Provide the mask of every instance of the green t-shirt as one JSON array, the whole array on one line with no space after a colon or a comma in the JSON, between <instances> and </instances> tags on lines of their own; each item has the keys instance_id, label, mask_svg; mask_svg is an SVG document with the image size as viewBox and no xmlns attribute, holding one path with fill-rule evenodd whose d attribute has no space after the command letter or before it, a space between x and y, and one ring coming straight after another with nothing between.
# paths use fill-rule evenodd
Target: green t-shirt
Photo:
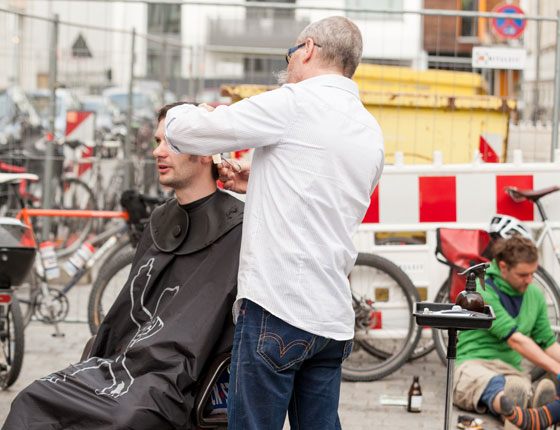
<instances>
[{"instance_id":1,"label":"green t-shirt","mask_svg":"<svg viewBox=\"0 0 560 430\"><path fill-rule=\"evenodd\" d=\"M519 312L516 316L512 316L501 301L499 295L488 283L484 292L477 282L477 291L481 293L485 303L493 308L496 318L489 330L472 330L460 331L458 338L456 364L472 359L484 359L488 360L499 359L521 371L522 356L507 344L507 340L514 332L519 332L531 338L543 349L550 347L556 341L548 318L547 307L544 296L537 285L531 283L525 293L520 293L513 289L506 281L501 278L499 268L494 260L486 271L486 278L491 277L497 288L515 301L522 300Z\"/></svg>"}]
</instances>

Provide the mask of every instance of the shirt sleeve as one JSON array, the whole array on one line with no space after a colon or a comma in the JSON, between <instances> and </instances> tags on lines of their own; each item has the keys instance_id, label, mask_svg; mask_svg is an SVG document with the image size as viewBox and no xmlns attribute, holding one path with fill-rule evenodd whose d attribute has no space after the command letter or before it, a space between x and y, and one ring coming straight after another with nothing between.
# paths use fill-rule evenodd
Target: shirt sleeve
<instances>
[{"instance_id":1,"label":"shirt sleeve","mask_svg":"<svg viewBox=\"0 0 560 430\"><path fill-rule=\"evenodd\" d=\"M536 295L536 303L537 305L535 311L537 316L530 336L542 349L546 349L556 342L555 336L550 324L546 302L542 294L539 290Z\"/></svg>"},{"instance_id":2,"label":"shirt sleeve","mask_svg":"<svg viewBox=\"0 0 560 430\"><path fill-rule=\"evenodd\" d=\"M283 138L290 123L297 120L294 90L289 84L278 89L263 93L247 99L242 100L229 106L218 106L212 113L193 105L181 105L168 110L165 121L165 135L168 146L176 153L184 153L207 156L223 152L228 152L277 144Z\"/></svg>"},{"instance_id":3,"label":"shirt sleeve","mask_svg":"<svg viewBox=\"0 0 560 430\"><path fill-rule=\"evenodd\" d=\"M482 295L485 303L491 306L497 319L493 321L489 332L499 340L507 341L510 336L517 331L517 324L500 302L498 294L493 289L493 288L487 285L486 287L486 291L482 291L478 286L477 289Z\"/></svg>"}]
</instances>

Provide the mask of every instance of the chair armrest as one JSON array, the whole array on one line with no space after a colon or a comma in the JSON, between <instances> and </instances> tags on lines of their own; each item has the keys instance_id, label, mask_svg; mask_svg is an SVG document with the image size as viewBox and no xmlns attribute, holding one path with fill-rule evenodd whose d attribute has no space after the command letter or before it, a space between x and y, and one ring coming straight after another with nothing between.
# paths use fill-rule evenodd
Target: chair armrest
<instances>
[{"instance_id":1,"label":"chair armrest","mask_svg":"<svg viewBox=\"0 0 560 430\"><path fill-rule=\"evenodd\" d=\"M203 429L206 428L215 428L226 425L227 427L227 414L220 414L208 416L204 416L205 407L209 399L213 388L222 372L225 371L231 362L231 353L224 353L215 357L207 371L202 383L199 388L194 403L194 409L193 414L195 422L195 426Z\"/></svg>"}]
</instances>

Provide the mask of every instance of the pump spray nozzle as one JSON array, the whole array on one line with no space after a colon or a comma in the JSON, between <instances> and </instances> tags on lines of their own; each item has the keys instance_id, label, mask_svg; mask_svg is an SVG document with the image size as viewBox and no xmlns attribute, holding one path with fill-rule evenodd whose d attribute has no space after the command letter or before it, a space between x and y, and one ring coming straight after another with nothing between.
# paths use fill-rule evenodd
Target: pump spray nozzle
<instances>
[{"instance_id":1,"label":"pump spray nozzle","mask_svg":"<svg viewBox=\"0 0 560 430\"><path fill-rule=\"evenodd\" d=\"M483 312L484 308L484 302L482 296L476 290L476 279L479 278L481 287L485 290L485 282L484 280L485 272L490 263L481 263L470 267L458 275L467 277L465 288L457 297L456 304L461 306L464 309L479 312Z\"/></svg>"},{"instance_id":2,"label":"pump spray nozzle","mask_svg":"<svg viewBox=\"0 0 560 430\"><path fill-rule=\"evenodd\" d=\"M458 274L467 277L465 289L468 291L476 291L476 278L479 278L482 289L485 290L485 285L484 278L486 270L490 265L490 263L485 262L470 267L464 271Z\"/></svg>"}]
</instances>

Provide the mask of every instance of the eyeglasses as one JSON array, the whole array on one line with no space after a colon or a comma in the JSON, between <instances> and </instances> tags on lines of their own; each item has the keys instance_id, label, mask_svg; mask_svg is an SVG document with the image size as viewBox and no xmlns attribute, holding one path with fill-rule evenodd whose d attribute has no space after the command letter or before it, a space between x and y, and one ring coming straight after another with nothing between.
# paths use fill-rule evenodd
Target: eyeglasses
<instances>
[{"instance_id":1,"label":"eyeglasses","mask_svg":"<svg viewBox=\"0 0 560 430\"><path fill-rule=\"evenodd\" d=\"M288 50L285 56L285 58L288 65L290 62L291 57L295 51L306 45L306 43L304 42L302 43L297 45L289 49ZM321 47L321 45L314 43L314 46L319 47Z\"/></svg>"}]
</instances>

